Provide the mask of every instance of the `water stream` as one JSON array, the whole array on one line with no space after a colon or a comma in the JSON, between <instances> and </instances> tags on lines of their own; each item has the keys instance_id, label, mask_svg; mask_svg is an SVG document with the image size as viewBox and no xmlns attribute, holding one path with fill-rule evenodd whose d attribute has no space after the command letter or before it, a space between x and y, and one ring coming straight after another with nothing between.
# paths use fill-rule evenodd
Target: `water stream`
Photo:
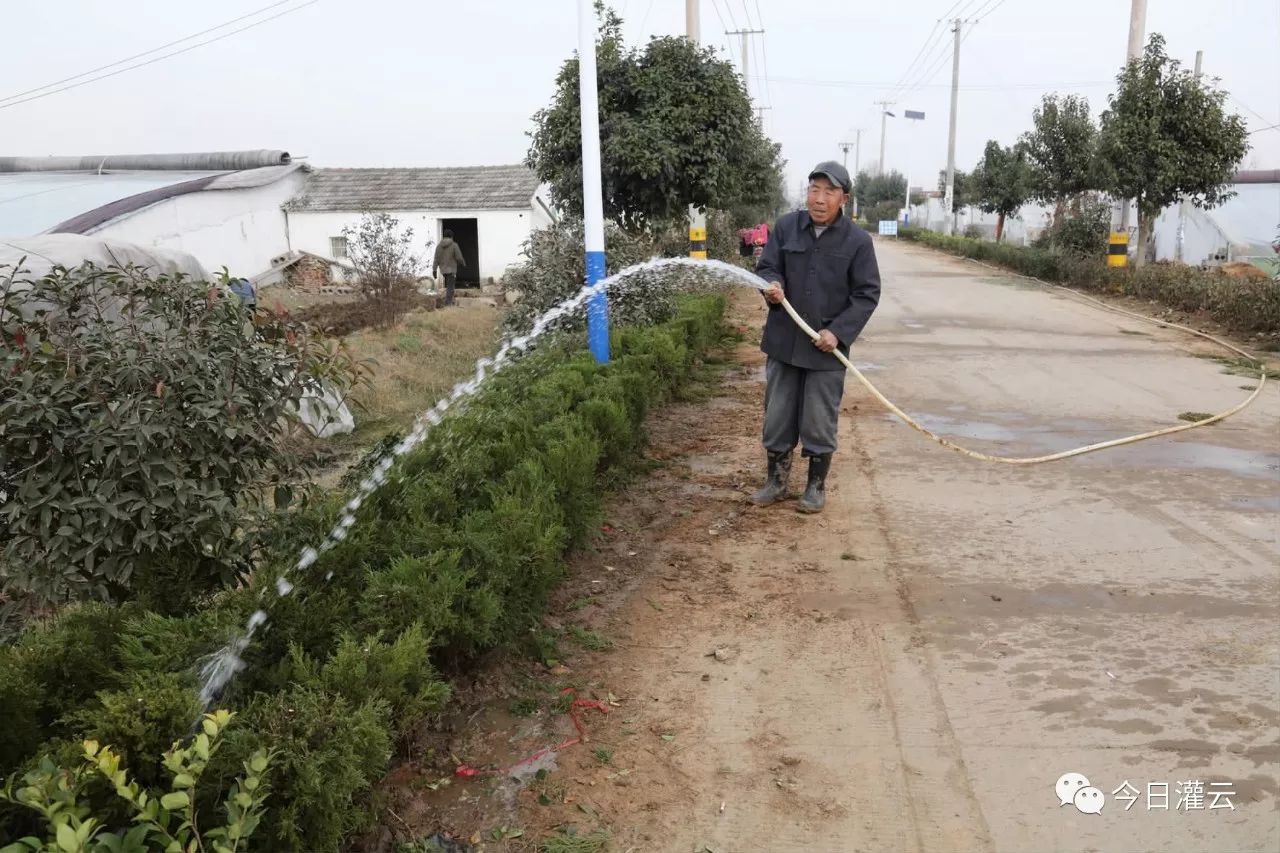
<instances>
[{"instance_id":1,"label":"water stream","mask_svg":"<svg viewBox=\"0 0 1280 853\"><path fill-rule=\"evenodd\" d=\"M296 589L288 575L308 569L323 554L345 539L357 521L356 514L366 500L387 482L395 462L419 445L433 427L439 424L449 409L479 392L488 377L497 373L526 351L545 333L567 318L575 315L596 295L616 286L645 282L643 274L682 267L713 274L718 278L762 290L764 283L748 270L719 261L684 258L654 259L624 269L592 285L586 285L576 294L542 314L527 333L504 340L494 356L481 358L472 377L459 383L431 408L418 415L409 434L377 463L345 506L337 522L322 542L303 548L292 568L275 581L277 599L290 595ZM242 656L257 632L269 623L268 602L250 616L242 633L208 659L201 669L200 699L207 709L245 665Z\"/></svg>"}]
</instances>

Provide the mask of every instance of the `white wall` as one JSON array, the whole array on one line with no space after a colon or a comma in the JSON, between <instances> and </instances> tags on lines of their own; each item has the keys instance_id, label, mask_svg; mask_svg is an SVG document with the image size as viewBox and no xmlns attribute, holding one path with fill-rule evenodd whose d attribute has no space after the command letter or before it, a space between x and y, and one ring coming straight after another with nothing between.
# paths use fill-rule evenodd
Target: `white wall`
<instances>
[{"instance_id":1,"label":"white wall","mask_svg":"<svg viewBox=\"0 0 1280 853\"><path fill-rule=\"evenodd\" d=\"M305 182L305 175L299 170L269 184L247 189L206 190L174 197L109 222L91 232L94 236L131 242L144 246L181 250L194 255L211 274L225 266L234 275L250 277L267 270L273 259L289 250L282 205L300 192Z\"/></svg>"},{"instance_id":2,"label":"white wall","mask_svg":"<svg viewBox=\"0 0 1280 853\"><path fill-rule=\"evenodd\" d=\"M1027 245L1043 232L1052 209L1040 205L1029 204L1023 206L1016 216L1006 217L1002 240L1013 245ZM945 218L943 198L926 198L924 205L913 205L910 210L910 224L942 232ZM974 206L961 211L956 218L956 235L963 235L967 226L976 225L986 239L994 239L998 215L984 213Z\"/></svg>"},{"instance_id":3,"label":"white wall","mask_svg":"<svg viewBox=\"0 0 1280 853\"><path fill-rule=\"evenodd\" d=\"M413 228L413 246L429 267L443 230L442 219L473 218L477 220L480 277L483 284L490 277L500 280L508 267L521 261L521 248L533 229L549 224L549 219L536 203L530 209L515 211L387 211L404 226ZM357 225L362 215L360 211L293 211L288 214L291 249L330 257L330 237L340 237L344 227Z\"/></svg>"}]
</instances>

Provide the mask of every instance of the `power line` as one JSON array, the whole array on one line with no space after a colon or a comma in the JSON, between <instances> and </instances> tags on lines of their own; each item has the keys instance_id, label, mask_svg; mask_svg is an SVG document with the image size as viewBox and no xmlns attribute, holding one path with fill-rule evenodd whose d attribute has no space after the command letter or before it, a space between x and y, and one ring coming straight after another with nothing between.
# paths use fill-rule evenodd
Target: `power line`
<instances>
[{"instance_id":1,"label":"power line","mask_svg":"<svg viewBox=\"0 0 1280 853\"><path fill-rule=\"evenodd\" d=\"M765 73L765 86L757 93L761 100L771 103L768 98L767 87L767 70L764 66L762 55L763 47L763 41L765 34L762 19L753 25L747 0L741 0L748 27L758 29L760 38L751 41L751 50L752 58Z\"/></svg>"},{"instance_id":2,"label":"power line","mask_svg":"<svg viewBox=\"0 0 1280 853\"><path fill-rule=\"evenodd\" d=\"M933 80L951 58L948 52L944 51L935 63L924 76L920 77L916 84L900 92L899 95L904 95L931 84ZM971 27L962 35L960 43L962 47L964 43L973 32L973 27Z\"/></svg>"},{"instance_id":3,"label":"power line","mask_svg":"<svg viewBox=\"0 0 1280 853\"><path fill-rule=\"evenodd\" d=\"M936 71L937 63L945 61L949 54L950 48L948 41L944 38L940 38L926 55L916 70L899 81L893 92L895 96L900 95L918 88L921 81L931 77ZM946 30L940 30L939 34L945 34Z\"/></svg>"},{"instance_id":4,"label":"power line","mask_svg":"<svg viewBox=\"0 0 1280 853\"><path fill-rule=\"evenodd\" d=\"M1267 127L1260 128L1250 131L1248 135L1252 135L1258 133L1271 130L1276 130L1280 129L1280 122Z\"/></svg>"},{"instance_id":5,"label":"power line","mask_svg":"<svg viewBox=\"0 0 1280 853\"><path fill-rule=\"evenodd\" d=\"M721 11L719 0L712 0L717 17L721 24L723 36L723 43L725 46L727 55L729 56L731 61L733 51L728 39L728 32L729 28L725 23L724 17Z\"/></svg>"},{"instance_id":6,"label":"power line","mask_svg":"<svg viewBox=\"0 0 1280 853\"><path fill-rule=\"evenodd\" d=\"M721 25L722 31L726 31L730 28L726 24L722 12L721 12L719 0L712 0L712 4L716 13L718 19Z\"/></svg>"},{"instance_id":7,"label":"power line","mask_svg":"<svg viewBox=\"0 0 1280 853\"><path fill-rule=\"evenodd\" d=\"M895 90L899 88L914 69L917 63L926 50L930 49L932 43L941 25L941 19L935 21L934 27L930 31L920 49L910 63L897 83L893 84Z\"/></svg>"},{"instance_id":8,"label":"power line","mask_svg":"<svg viewBox=\"0 0 1280 853\"><path fill-rule=\"evenodd\" d=\"M975 23L979 23L987 17L988 17L1000 8L1008 0L998 0L995 6L990 9L976 18Z\"/></svg>"},{"instance_id":9,"label":"power line","mask_svg":"<svg viewBox=\"0 0 1280 853\"><path fill-rule=\"evenodd\" d=\"M1051 88L1092 88L1115 85L1113 80L1087 81L1003 83L981 83L961 85L961 91L996 91L1025 89L1032 90ZM781 84L804 85L841 88L883 88L894 84L882 81L829 80L806 78L782 77L771 77L770 81ZM931 83L918 88L949 88L950 83ZM752 75L753 79L763 79L762 75Z\"/></svg>"},{"instance_id":10,"label":"power line","mask_svg":"<svg viewBox=\"0 0 1280 853\"><path fill-rule=\"evenodd\" d=\"M1 110L73 89L157 63L164 60L225 39L320 2L320 0L307 0L301 4L255 22L193 45L105 74L96 76L24 98L0 104Z\"/></svg>"},{"instance_id":11,"label":"power line","mask_svg":"<svg viewBox=\"0 0 1280 853\"><path fill-rule=\"evenodd\" d=\"M981 5L969 13L971 19L973 23L977 23L987 14L995 9L988 10L987 8L993 4L1001 1L999 0L984 0Z\"/></svg>"},{"instance_id":12,"label":"power line","mask_svg":"<svg viewBox=\"0 0 1280 853\"><path fill-rule=\"evenodd\" d=\"M967 10L976 16L969 22L969 29L962 35L961 46L972 33L975 26L998 9L1007 0L994 0L995 4L988 9L993 0L985 0L980 6ZM947 51L943 50L935 59L933 64L926 73L919 77L914 85L899 92L899 95L908 93L925 86L931 85L932 80L944 66L949 57Z\"/></svg>"},{"instance_id":13,"label":"power line","mask_svg":"<svg viewBox=\"0 0 1280 853\"><path fill-rule=\"evenodd\" d=\"M772 106L771 83L768 70L767 53L766 41L763 35L760 40L760 46L762 57L762 66L765 77L765 87L766 95L769 105ZM755 0L757 19L760 29L765 29L762 14L760 7L759 0Z\"/></svg>"},{"instance_id":14,"label":"power line","mask_svg":"<svg viewBox=\"0 0 1280 853\"><path fill-rule=\"evenodd\" d=\"M729 19L732 29L736 30L740 29L736 21L733 11L731 0L724 0L725 11Z\"/></svg>"},{"instance_id":15,"label":"power line","mask_svg":"<svg viewBox=\"0 0 1280 853\"><path fill-rule=\"evenodd\" d=\"M654 0L649 0L649 2L642 18L637 36L637 40L642 37L643 38L645 25L652 9Z\"/></svg>"},{"instance_id":16,"label":"power line","mask_svg":"<svg viewBox=\"0 0 1280 853\"><path fill-rule=\"evenodd\" d=\"M181 43L224 28L246 19L254 17L273 8L292 2L292 0L277 0L277 1L259 9L215 26L111 63L37 87L5 97L0 98L0 103L13 100L103 71L149 55Z\"/></svg>"},{"instance_id":17,"label":"power line","mask_svg":"<svg viewBox=\"0 0 1280 853\"><path fill-rule=\"evenodd\" d=\"M1271 122L1272 120L1264 116L1234 95L1229 93L1232 100L1259 119L1264 122ZM1262 128L1266 130L1271 128Z\"/></svg>"},{"instance_id":18,"label":"power line","mask_svg":"<svg viewBox=\"0 0 1280 853\"><path fill-rule=\"evenodd\" d=\"M958 0L935 23L921 48L891 92L895 97L918 89L934 77L944 64L948 55L948 43L944 37L947 30L941 27L944 20L969 14L977 16L975 24L996 10L1006 0ZM986 9L993 2L997 3L993 8Z\"/></svg>"}]
</instances>

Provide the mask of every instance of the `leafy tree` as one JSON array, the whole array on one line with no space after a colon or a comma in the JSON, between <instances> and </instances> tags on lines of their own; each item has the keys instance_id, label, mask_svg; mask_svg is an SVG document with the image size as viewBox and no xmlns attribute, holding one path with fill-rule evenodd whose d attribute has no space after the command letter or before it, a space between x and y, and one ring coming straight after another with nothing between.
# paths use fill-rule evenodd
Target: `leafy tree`
<instances>
[{"instance_id":1,"label":"leafy tree","mask_svg":"<svg viewBox=\"0 0 1280 853\"><path fill-rule=\"evenodd\" d=\"M1054 206L1054 225L1058 223L1067 202L1085 191L1098 188L1096 161L1097 131L1091 116L1087 99L1081 96L1049 94L1044 97L1040 106L1033 111L1033 129L1022 136L1020 142L1032 167L1031 198Z\"/></svg>"},{"instance_id":2,"label":"leafy tree","mask_svg":"<svg viewBox=\"0 0 1280 853\"><path fill-rule=\"evenodd\" d=\"M973 173L957 169L953 176L953 210L956 214L967 208L977 205L977 199ZM945 196L946 186L946 170L939 170L938 191Z\"/></svg>"},{"instance_id":3,"label":"leafy tree","mask_svg":"<svg viewBox=\"0 0 1280 853\"><path fill-rule=\"evenodd\" d=\"M994 213L998 216L995 235L996 243L1002 239L1006 217L1016 215L1032 193L1033 174L1024 146L1004 147L994 140L988 140L982 159L971 174L971 187L974 204L986 213Z\"/></svg>"},{"instance_id":4,"label":"leafy tree","mask_svg":"<svg viewBox=\"0 0 1280 853\"><path fill-rule=\"evenodd\" d=\"M503 287L520 295L504 322L511 333L526 333L539 316L579 291L585 278L585 263L583 251L583 222L578 218L565 218L555 225L533 231L523 248L526 261L508 271L503 280ZM672 284L677 275L649 275L628 287L613 289L608 300L610 323L616 325L649 325L670 320L676 309ZM646 235L606 223L606 272L610 274L653 257L659 248ZM585 327L585 313L579 312L572 318L566 318L556 327L563 330ZM687 252L686 235L682 241Z\"/></svg>"},{"instance_id":5,"label":"leafy tree","mask_svg":"<svg viewBox=\"0 0 1280 853\"><path fill-rule=\"evenodd\" d=\"M897 219L902 207L902 199L896 201L890 200L884 200L869 208L864 208L867 221L874 224L880 221L887 221Z\"/></svg>"},{"instance_id":6,"label":"leafy tree","mask_svg":"<svg viewBox=\"0 0 1280 853\"><path fill-rule=\"evenodd\" d=\"M622 20L612 11L597 3L601 18L597 54L601 141L601 165L605 216L625 225L649 225L683 217L688 206L728 209L776 206L781 190L780 147L766 138L755 119L749 97L732 64L717 57L713 49L699 47L683 37L654 38L642 48L626 48L621 31ZM526 163L551 188L557 203L575 216L582 216L582 180L578 59L567 60L556 78L556 92L550 105L536 113Z\"/></svg>"},{"instance_id":7,"label":"leafy tree","mask_svg":"<svg viewBox=\"0 0 1280 853\"><path fill-rule=\"evenodd\" d=\"M907 181L904 175L895 170L882 174L874 174L864 171L858 174L855 187L860 208L870 209L886 202L893 202L897 205L895 210L900 209L905 199L907 188Z\"/></svg>"},{"instance_id":8,"label":"leafy tree","mask_svg":"<svg viewBox=\"0 0 1280 853\"><path fill-rule=\"evenodd\" d=\"M1117 78L1118 87L1102 117L1100 152L1104 165L1105 189L1118 197L1137 199L1139 218L1139 247L1146 247L1152 218L1166 207L1186 199L1201 208L1212 208L1234 195L1228 188L1237 167L1248 151L1248 134L1242 118L1225 110L1226 92L1199 78L1167 55L1162 35L1153 34L1142 57L1129 62ZM1137 253L1137 264L1145 263L1145 250Z\"/></svg>"},{"instance_id":9,"label":"leafy tree","mask_svg":"<svg viewBox=\"0 0 1280 853\"><path fill-rule=\"evenodd\" d=\"M1052 248L1061 253L1098 257L1105 254L1112 216L1112 204L1095 193L1085 193L1078 197L1057 224L1051 224L1034 243L1038 248Z\"/></svg>"}]
</instances>

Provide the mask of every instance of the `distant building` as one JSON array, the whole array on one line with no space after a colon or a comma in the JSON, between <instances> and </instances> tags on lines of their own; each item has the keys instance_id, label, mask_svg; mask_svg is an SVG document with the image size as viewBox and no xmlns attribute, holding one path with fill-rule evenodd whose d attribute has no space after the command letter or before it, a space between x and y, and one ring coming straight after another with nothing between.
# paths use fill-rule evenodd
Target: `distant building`
<instances>
[{"instance_id":1,"label":"distant building","mask_svg":"<svg viewBox=\"0 0 1280 853\"><path fill-rule=\"evenodd\" d=\"M327 266L331 281L340 285L353 277L342 229L357 225L363 212L387 212L414 230L415 242L427 265L445 229L452 231L468 263L458 276L461 284L501 278L508 267L519 262L521 249L533 230L554 222L548 193L524 166L375 169L316 169L294 162L286 151L262 150L184 154L38 158L0 157L0 238L56 234L86 235L105 241L189 253L212 274L223 269L261 284L298 284L316 290Z\"/></svg>"},{"instance_id":2,"label":"distant building","mask_svg":"<svg viewBox=\"0 0 1280 853\"><path fill-rule=\"evenodd\" d=\"M428 264L444 230L451 230L462 251L467 264L458 274L459 283L476 283L490 278L500 279L509 267L519 262L522 245L534 229L550 225L554 220L548 197L533 173L521 165L487 167L318 169L309 175L304 192L286 205L291 249L340 260L348 256L344 228L357 225L364 212L386 212L413 230L416 247Z\"/></svg>"},{"instance_id":3,"label":"distant building","mask_svg":"<svg viewBox=\"0 0 1280 853\"><path fill-rule=\"evenodd\" d=\"M183 251L195 257L212 273L226 267L234 275L251 277L272 266L272 260L290 251L282 206L301 191L306 181L306 167L293 163L288 152L265 150L187 154L90 157L0 158L0 235L75 234L150 248Z\"/></svg>"},{"instance_id":4,"label":"distant building","mask_svg":"<svg viewBox=\"0 0 1280 853\"><path fill-rule=\"evenodd\" d=\"M1178 204L1164 209L1151 224L1155 260L1180 260L1191 265L1216 265L1236 261L1258 264L1265 269L1273 269L1278 253L1271 247L1280 237L1280 170L1239 171L1230 189L1235 195L1214 209L1203 210L1189 204L1184 219ZM1015 245L1028 245L1048 228L1053 212L1051 207L1037 204L1026 204L1017 216L1006 218L1004 240ZM924 203L910 207L910 223L941 232L944 224L944 202L940 194L929 194ZM994 239L997 216L972 207L961 210L956 217L956 234L962 234L969 229L987 239ZM1120 207L1117 203L1112 225L1118 228ZM1136 242L1136 222L1132 239ZM1179 249L1179 229L1183 232Z\"/></svg>"}]
</instances>

